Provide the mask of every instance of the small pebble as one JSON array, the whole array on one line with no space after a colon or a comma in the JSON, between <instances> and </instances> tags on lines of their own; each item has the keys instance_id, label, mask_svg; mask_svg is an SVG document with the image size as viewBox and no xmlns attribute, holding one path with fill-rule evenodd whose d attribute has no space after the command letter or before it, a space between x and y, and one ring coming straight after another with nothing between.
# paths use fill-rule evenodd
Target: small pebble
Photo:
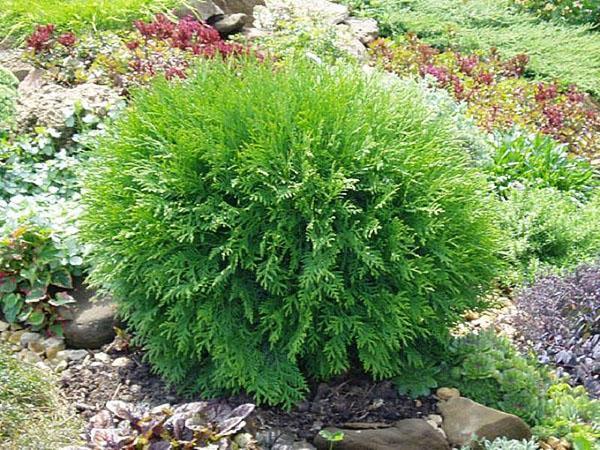
<instances>
[{"instance_id":1,"label":"small pebble","mask_svg":"<svg viewBox=\"0 0 600 450\"><path fill-rule=\"evenodd\" d=\"M112 367L119 368L124 368L129 367L132 363L132 362L129 358L125 357L119 357L112 362Z\"/></svg>"},{"instance_id":2,"label":"small pebble","mask_svg":"<svg viewBox=\"0 0 600 450\"><path fill-rule=\"evenodd\" d=\"M444 401L452 398L456 398L460 397L460 392L458 389L454 388L443 387L438 389L437 388L436 395L439 399Z\"/></svg>"},{"instance_id":3,"label":"small pebble","mask_svg":"<svg viewBox=\"0 0 600 450\"><path fill-rule=\"evenodd\" d=\"M100 362L106 364L110 364L112 360L110 356L107 354L103 352L99 352L94 355L94 357L95 359Z\"/></svg>"}]
</instances>

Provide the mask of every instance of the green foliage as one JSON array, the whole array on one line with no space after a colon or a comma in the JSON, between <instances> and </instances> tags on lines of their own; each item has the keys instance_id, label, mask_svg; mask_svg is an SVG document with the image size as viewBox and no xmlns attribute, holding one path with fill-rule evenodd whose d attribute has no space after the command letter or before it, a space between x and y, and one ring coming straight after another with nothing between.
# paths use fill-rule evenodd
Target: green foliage
<instances>
[{"instance_id":1,"label":"green foliage","mask_svg":"<svg viewBox=\"0 0 600 450\"><path fill-rule=\"evenodd\" d=\"M300 400L306 391L308 378L324 379L358 366L377 379L398 375L404 362L418 361L425 342L443 341L466 309L486 306L480 294L497 271L497 234L483 179L446 127L443 117L433 118L420 101L416 88L383 90L377 77L368 80L356 67L331 68L302 61L274 67L269 63L213 61L201 63L190 81L172 84L158 80L152 89L138 91L130 109L93 156L85 175L83 236L93 247L92 281L111 290L156 370L174 383L207 393L246 390L260 402L290 405Z\"/></svg>"},{"instance_id":2,"label":"green foliage","mask_svg":"<svg viewBox=\"0 0 600 450\"><path fill-rule=\"evenodd\" d=\"M134 19L150 18L157 12L166 11L183 2L183 0L61 0L33 0L29 1L15 0L4 0L0 12L0 41L10 39L21 43L27 35L33 32L36 26L42 24L55 24L60 31L90 31L113 30L129 27Z\"/></svg>"},{"instance_id":3,"label":"green foliage","mask_svg":"<svg viewBox=\"0 0 600 450\"><path fill-rule=\"evenodd\" d=\"M345 4L349 6L353 15L375 18L378 22L381 36L392 36L404 33L405 29L402 23L402 17L401 6L406 1L398 0L336 0L339 3Z\"/></svg>"},{"instance_id":4,"label":"green foliage","mask_svg":"<svg viewBox=\"0 0 600 450\"><path fill-rule=\"evenodd\" d=\"M507 233L507 243L506 256L509 266L515 270L509 277L517 280L534 278L539 271L554 271L571 268L582 262L593 262L600 254L600 193L597 189L589 201L583 204L569 195L550 188L544 189L513 189L507 192L507 200L502 202L500 206L501 227Z\"/></svg>"},{"instance_id":5,"label":"green foliage","mask_svg":"<svg viewBox=\"0 0 600 450\"><path fill-rule=\"evenodd\" d=\"M561 86L555 83L534 82L525 77L529 60L527 55L521 54L509 59L503 58L494 48L487 52L479 51L468 53L450 50L440 51L410 34L395 41L380 39L371 44L371 52L380 66L402 76L410 75L422 77L436 87L447 90L456 100L464 102L467 106L467 112L481 128L490 131L509 131L516 126L527 131L548 135L561 142L568 143L570 153L585 154L593 158L595 154L600 154L600 116L593 106L590 97L571 86Z\"/></svg>"},{"instance_id":6,"label":"green foliage","mask_svg":"<svg viewBox=\"0 0 600 450\"><path fill-rule=\"evenodd\" d=\"M11 357L7 349L0 345L0 414L0 448L7 449L29 449L54 450L69 445L77 444L79 440L78 435L83 424L66 406L60 397L56 387L57 381L51 372L44 371Z\"/></svg>"},{"instance_id":7,"label":"green foliage","mask_svg":"<svg viewBox=\"0 0 600 450\"><path fill-rule=\"evenodd\" d=\"M36 329L51 327L53 332L60 333L60 327L55 323L57 318L56 307L71 303L72 299L62 291L72 287L72 275L81 276L83 267L83 248L79 243L77 221L81 208L74 200L67 201L52 195L15 196L7 202L0 200L2 211L0 215L0 308L8 322L24 322Z\"/></svg>"},{"instance_id":8,"label":"green foliage","mask_svg":"<svg viewBox=\"0 0 600 450\"><path fill-rule=\"evenodd\" d=\"M486 169L488 172L496 190L501 194L514 187L521 186L540 188L554 188L562 192L566 192L577 197L584 199L598 186L598 181L594 174L590 163L584 159L568 156L565 145L559 144L549 137L537 134L525 133L517 129L511 133L503 134L498 133L494 137L495 154L491 163Z\"/></svg>"},{"instance_id":9,"label":"green foliage","mask_svg":"<svg viewBox=\"0 0 600 450\"><path fill-rule=\"evenodd\" d=\"M459 338L452 342L446 352L445 361L440 367L438 378L439 384L458 388L462 395L482 404L519 416L531 424L537 423L544 417L546 388L548 379L531 360L520 355L508 340L498 337L492 332L485 332L479 335L470 335Z\"/></svg>"},{"instance_id":10,"label":"green foliage","mask_svg":"<svg viewBox=\"0 0 600 450\"><path fill-rule=\"evenodd\" d=\"M511 0L363 0L344 0L348 2L365 4L366 14L373 15L384 22L383 30L394 35L409 32L415 32L426 41L439 47L454 47L468 51L479 49L486 51L493 47L498 49L502 56L508 58L524 53L531 57L530 67L537 77L551 81L558 79L568 84L574 84L598 97L600 92L600 34L589 31L588 27L545 22L530 14L511 6Z\"/></svg>"},{"instance_id":11,"label":"green foliage","mask_svg":"<svg viewBox=\"0 0 600 450\"><path fill-rule=\"evenodd\" d=\"M15 102L17 94L16 90L18 83L17 79L13 75L12 73L0 66L0 134L10 123L11 119L15 112Z\"/></svg>"},{"instance_id":12,"label":"green foliage","mask_svg":"<svg viewBox=\"0 0 600 450\"><path fill-rule=\"evenodd\" d=\"M584 388L580 386L574 388L565 383L557 383L548 390L548 398L545 416L539 425L534 428L534 433L541 438L556 436L563 437L573 444L575 450L596 450L600 437L600 401L589 397Z\"/></svg>"}]
</instances>

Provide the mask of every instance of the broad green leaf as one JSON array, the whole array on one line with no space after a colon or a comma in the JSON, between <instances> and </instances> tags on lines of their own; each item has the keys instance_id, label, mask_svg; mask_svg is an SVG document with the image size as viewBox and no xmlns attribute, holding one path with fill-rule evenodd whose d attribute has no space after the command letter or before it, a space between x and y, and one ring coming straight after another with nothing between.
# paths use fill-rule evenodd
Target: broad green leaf
<instances>
[{"instance_id":1,"label":"broad green leaf","mask_svg":"<svg viewBox=\"0 0 600 450\"><path fill-rule=\"evenodd\" d=\"M55 286L69 289L73 288L72 278L68 270L64 268L61 268L52 273L51 278L51 284Z\"/></svg>"},{"instance_id":2,"label":"broad green leaf","mask_svg":"<svg viewBox=\"0 0 600 450\"><path fill-rule=\"evenodd\" d=\"M23 304L23 300L19 295L15 294L12 294L5 296L1 299L2 305L2 311L4 315L6 320L10 323L15 323L21 311Z\"/></svg>"},{"instance_id":3,"label":"broad green leaf","mask_svg":"<svg viewBox=\"0 0 600 450\"><path fill-rule=\"evenodd\" d=\"M41 326L44 322L45 320L45 316L43 312L39 311L33 311L29 316L27 322L33 326L37 327Z\"/></svg>"},{"instance_id":4,"label":"broad green leaf","mask_svg":"<svg viewBox=\"0 0 600 450\"><path fill-rule=\"evenodd\" d=\"M11 293L15 291L17 287L17 281L16 277L12 276L7 278L2 278L2 280L0 280L0 293Z\"/></svg>"},{"instance_id":5,"label":"broad green leaf","mask_svg":"<svg viewBox=\"0 0 600 450\"><path fill-rule=\"evenodd\" d=\"M46 296L46 288L33 288L27 295L25 299L26 304L27 303L35 303L39 302L45 298Z\"/></svg>"},{"instance_id":6,"label":"broad green leaf","mask_svg":"<svg viewBox=\"0 0 600 450\"><path fill-rule=\"evenodd\" d=\"M71 296L65 292L60 292L56 294L54 298L49 300L49 304L56 307L65 305L70 304L76 303L75 299Z\"/></svg>"}]
</instances>

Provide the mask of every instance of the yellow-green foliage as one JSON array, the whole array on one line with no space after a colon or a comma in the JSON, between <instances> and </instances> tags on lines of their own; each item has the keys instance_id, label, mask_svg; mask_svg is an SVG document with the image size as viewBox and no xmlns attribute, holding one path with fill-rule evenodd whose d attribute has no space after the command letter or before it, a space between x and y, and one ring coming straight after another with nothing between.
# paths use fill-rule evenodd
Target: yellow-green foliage
<instances>
[{"instance_id":1,"label":"yellow-green foliage","mask_svg":"<svg viewBox=\"0 0 600 450\"><path fill-rule=\"evenodd\" d=\"M357 367L376 378L396 376L409 360L413 365L430 343L443 341L466 309L486 307L480 295L498 270L496 230L485 182L448 128L446 116L434 117L420 101L415 86L386 91L374 81L367 81L359 68L311 65L307 62L274 67L270 63L229 66L217 60L201 63L197 74L185 83L170 85L164 80L136 94L130 112L120 120L95 155L85 180L84 238L93 245L93 280L110 288L156 369L174 383L209 394L246 389L259 401L290 405L304 397L310 379L324 379Z\"/></svg>"},{"instance_id":2,"label":"yellow-green foliage","mask_svg":"<svg viewBox=\"0 0 600 450\"><path fill-rule=\"evenodd\" d=\"M40 24L54 24L59 31L110 30L129 27L133 20L151 17L155 13L168 10L183 2L183 0L3 0L0 9L0 40L13 39L20 42Z\"/></svg>"},{"instance_id":3,"label":"yellow-green foliage","mask_svg":"<svg viewBox=\"0 0 600 450\"><path fill-rule=\"evenodd\" d=\"M52 373L46 372L20 361L9 355L6 348L0 344L0 449L7 450L33 449L40 450L55 450L65 446L77 444L83 425L67 407L57 390L56 385L57 381Z\"/></svg>"}]
</instances>

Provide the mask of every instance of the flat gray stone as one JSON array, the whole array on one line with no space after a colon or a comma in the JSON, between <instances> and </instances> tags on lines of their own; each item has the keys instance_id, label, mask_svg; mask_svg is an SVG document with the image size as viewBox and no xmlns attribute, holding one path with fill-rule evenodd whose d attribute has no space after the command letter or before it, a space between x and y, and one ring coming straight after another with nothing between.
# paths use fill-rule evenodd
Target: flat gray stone
<instances>
[{"instance_id":1,"label":"flat gray stone","mask_svg":"<svg viewBox=\"0 0 600 450\"><path fill-rule=\"evenodd\" d=\"M439 403L438 407L443 417L442 428L446 434L449 441L452 445L461 446L469 444L475 435L478 439L486 439L492 441L497 438L502 437L518 440L529 440L532 435L530 428L523 420L514 415L505 413L485 406L463 397L456 397Z\"/></svg>"},{"instance_id":2,"label":"flat gray stone","mask_svg":"<svg viewBox=\"0 0 600 450\"><path fill-rule=\"evenodd\" d=\"M69 319L63 326L65 340L68 347L73 348L97 349L111 342L115 336L114 327L118 325L116 317L116 305L111 297L96 297L96 292L88 288L79 281L70 295L76 300L76 304L71 305L62 316Z\"/></svg>"},{"instance_id":3,"label":"flat gray stone","mask_svg":"<svg viewBox=\"0 0 600 450\"><path fill-rule=\"evenodd\" d=\"M218 30L220 34L225 36L237 33L243 29L245 25L251 22L251 17L243 13L237 13L235 14L227 15L222 18L214 23L213 26Z\"/></svg>"},{"instance_id":4,"label":"flat gray stone","mask_svg":"<svg viewBox=\"0 0 600 450\"><path fill-rule=\"evenodd\" d=\"M340 432L344 434L343 440L331 443L319 435L315 439L315 445L320 450L327 450L331 449L338 450L449 450L450 448L443 436L424 420L420 419L406 419L398 422L391 428L354 430L350 429L329 428L325 429L332 433Z\"/></svg>"}]
</instances>

